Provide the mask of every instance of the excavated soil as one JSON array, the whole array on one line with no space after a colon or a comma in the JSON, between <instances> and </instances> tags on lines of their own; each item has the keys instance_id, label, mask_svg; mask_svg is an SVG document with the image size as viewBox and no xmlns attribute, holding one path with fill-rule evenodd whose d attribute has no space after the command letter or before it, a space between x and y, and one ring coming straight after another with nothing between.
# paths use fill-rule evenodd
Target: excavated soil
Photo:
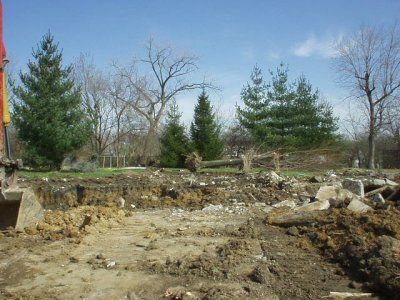
<instances>
[{"instance_id":1,"label":"excavated soil","mask_svg":"<svg viewBox=\"0 0 400 300\"><path fill-rule=\"evenodd\" d=\"M291 210L283 208L274 209L272 205L284 200L298 200L306 194L311 195L321 184L309 183L307 179L282 178L278 180L269 173L226 175L195 175L188 173L173 174L156 171L141 175L119 175L114 177L93 179L71 178L30 180L22 178L20 185L32 186L46 213L43 220L21 232L6 230L0 233L0 299L344 299L329 296L331 292L353 293L349 299L400 299L400 214L397 198L366 214L353 213L344 208L334 208L314 214L310 222L294 226L270 225L270 217L274 214L290 214Z\"/></svg>"}]
</instances>

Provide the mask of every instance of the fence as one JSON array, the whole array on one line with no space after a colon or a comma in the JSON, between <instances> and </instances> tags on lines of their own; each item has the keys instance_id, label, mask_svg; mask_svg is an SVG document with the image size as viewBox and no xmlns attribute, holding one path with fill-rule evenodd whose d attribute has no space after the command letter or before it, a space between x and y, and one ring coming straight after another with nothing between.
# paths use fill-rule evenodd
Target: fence
<instances>
[{"instance_id":1,"label":"fence","mask_svg":"<svg viewBox=\"0 0 400 300\"><path fill-rule=\"evenodd\" d=\"M98 160L99 164L99 166L102 166L102 168L114 168L112 167L118 168L122 168L127 166L126 156L99 156Z\"/></svg>"}]
</instances>

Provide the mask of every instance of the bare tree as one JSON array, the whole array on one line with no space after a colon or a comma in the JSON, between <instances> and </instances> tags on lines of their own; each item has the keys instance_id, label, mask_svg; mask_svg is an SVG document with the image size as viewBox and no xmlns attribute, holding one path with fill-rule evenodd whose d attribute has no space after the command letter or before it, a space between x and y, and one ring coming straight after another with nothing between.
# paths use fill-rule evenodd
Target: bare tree
<instances>
[{"instance_id":1,"label":"bare tree","mask_svg":"<svg viewBox=\"0 0 400 300\"><path fill-rule=\"evenodd\" d=\"M386 124L385 128L390 137L395 145L396 149L400 151L400 108L399 106L400 102L398 98L396 102L397 103L392 103L392 104L386 113Z\"/></svg>"},{"instance_id":2,"label":"bare tree","mask_svg":"<svg viewBox=\"0 0 400 300\"><path fill-rule=\"evenodd\" d=\"M171 47L158 47L151 39L146 46L147 57L145 59L135 60L129 65L125 67L114 65L116 71L116 75L120 81L119 91L113 89L112 93L114 97L129 104L138 115L142 117L147 121L148 127L142 151L141 163L147 163L151 157L159 154L159 143L157 135L157 129L164 114L168 103L180 94L192 90L200 88L213 87L203 82L195 83L191 80L191 75L197 71L197 58L193 56L180 55L176 55ZM139 74L138 67L143 67L148 71L144 74Z\"/></svg>"},{"instance_id":3,"label":"bare tree","mask_svg":"<svg viewBox=\"0 0 400 300\"><path fill-rule=\"evenodd\" d=\"M400 91L400 37L398 28L395 24L392 28L363 27L351 36L342 40L337 46L338 55L335 59L335 64L339 77L339 82L349 89L354 97L361 102L368 116L368 167L372 169L375 168L375 139L384 124L385 111L390 103Z\"/></svg>"},{"instance_id":4,"label":"bare tree","mask_svg":"<svg viewBox=\"0 0 400 300\"><path fill-rule=\"evenodd\" d=\"M74 64L74 78L76 83L80 86L82 95L82 103L85 111L89 117L93 126L93 133L91 139L91 147L93 152L99 155L103 154L106 150L111 151L112 147L114 153L119 155L119 151L122 137L130 130L130 126L127 126L129 120L128 115L128 104L118 99L111 94L110 90L119 88L119 81L112 80L110 75L106 75L95 66L92 58L88 55L81 54Z\"/></svg>"},{"instance_id":5,"label":"bare tree","mask_svg":"<svg viewBox=\"0 0 400 300\"><path fill-rule=\"evenodd\" d=\"M85 111L91 121L93 128L93 133L91 139L91 147L93 152L100 155L109 147L112 142L112 131L115 126L114 121L113 109L108 92L108 87L109 83L104 74L99 70L95 66L92 58L88 55L81 54L76 61L74 65L74 81L80 86L82 95L82 103Z\"/></svg>"}]
</instances>

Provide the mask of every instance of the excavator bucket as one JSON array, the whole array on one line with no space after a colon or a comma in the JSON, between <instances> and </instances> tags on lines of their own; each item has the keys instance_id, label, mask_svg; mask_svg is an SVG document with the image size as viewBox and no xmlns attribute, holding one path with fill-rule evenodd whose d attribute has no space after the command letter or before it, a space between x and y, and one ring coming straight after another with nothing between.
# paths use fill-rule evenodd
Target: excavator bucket
<instances>
[{"instance_id":1,"label":"excavator bucket","mask_svg":"<svg viewBox=\"0 0 400 300\"><path fill-rule=\"evenodd\" d=\"M41 205L37 200L32 188L26 188L22 189L17 188L13 189L5 190L2 194L0 202L0 228L5 229L12 227L21 232L27 226L36 224L43 216L44 211Z\"/></svg>"}]
</instances>

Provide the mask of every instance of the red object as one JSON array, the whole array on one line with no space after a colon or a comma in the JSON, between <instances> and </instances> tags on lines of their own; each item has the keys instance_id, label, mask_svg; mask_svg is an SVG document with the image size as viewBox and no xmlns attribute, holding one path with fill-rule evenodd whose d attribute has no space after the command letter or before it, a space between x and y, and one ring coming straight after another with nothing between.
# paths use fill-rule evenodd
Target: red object
<instances>
[{"instance_id":1,"label":"red object","mask_svg":"<svg viewBox=\"0 0 400 300\"><path fill-rule=\"evenodd\" d=\"M3 9L1 0L0 1L0 84L1 88L0 93L0 156L4 156L4 133L3 112L3 89L4 91L3 83L4 69L3 60L6 56L6 53L3 38Z\"/></svg>"}]
</instances>

